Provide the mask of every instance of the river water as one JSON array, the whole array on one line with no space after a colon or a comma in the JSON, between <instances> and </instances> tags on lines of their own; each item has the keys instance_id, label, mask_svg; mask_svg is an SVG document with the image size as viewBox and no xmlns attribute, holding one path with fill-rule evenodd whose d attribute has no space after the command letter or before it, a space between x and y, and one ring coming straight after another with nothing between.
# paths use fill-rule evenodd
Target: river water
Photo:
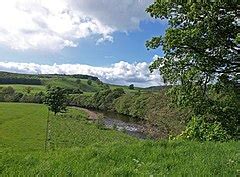
<instances>
[{"instance_id":1,"label":"river water","mask_svg":"<svg viewBox=\"0 0 240 177\"><path fill-rule=\"evenodd\" d=\"M138 119L127 116L113 112L98 111L94 111L95 113L100 114L103 116L102 123L108 128L115 129L119 131L122 131L132 136L136 137L140 139L147 139L148 137L148 136L145 130L146 130L146 126L145 126L144 122Z\"/></svg>"}]
</instances>

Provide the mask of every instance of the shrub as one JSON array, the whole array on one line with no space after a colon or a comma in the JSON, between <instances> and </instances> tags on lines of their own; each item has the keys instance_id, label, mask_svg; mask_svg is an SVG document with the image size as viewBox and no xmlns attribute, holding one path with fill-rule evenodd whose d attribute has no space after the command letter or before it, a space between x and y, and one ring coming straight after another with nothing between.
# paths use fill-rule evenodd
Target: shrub
<instances>
[{"instance_id":1,"label":"shrub","mask_svg":"<svg viewBox=\"0 0 240 177\"><path fill-rule=\"evenodd\" d=\"M134 90L134 84L130 84L132 85L129 85L129 89Z\"/></svg>"},{"instance_id":2,"label":"shrub","mask_svg":"<svg viewBox=\"0 0 240 177\"><path fill-rule=\"evenodd\" d=\"M87 83L88 85L92 85L92 80L90 79L88 79Z\"/></svg>"},{"instance_id":3,"label":"shrub","mask_svg":"<svg viewBox=\"0 0 240 177\"><path fill-rule=\"evenodd\" d=\"M5 87L1 89L1 92L4 94L14 94L15 92L14 88L10 86L6 87Z\"/></svg>"},{"instance_id":4,"label":"shrub","mask_svg":"<svg viewBox=\"0 0 240 177\"><path fill-rule=\"evenodd\" d=\"M203 120L206 119L202 116L193 116L191 120L189 122L187 126L185 131L184 131L176 138L183 139L193 140L202 141L225 141L230 139L230 137L225 130L224 130L219 122L207 123Z\"/></svg>"}]
</instances>

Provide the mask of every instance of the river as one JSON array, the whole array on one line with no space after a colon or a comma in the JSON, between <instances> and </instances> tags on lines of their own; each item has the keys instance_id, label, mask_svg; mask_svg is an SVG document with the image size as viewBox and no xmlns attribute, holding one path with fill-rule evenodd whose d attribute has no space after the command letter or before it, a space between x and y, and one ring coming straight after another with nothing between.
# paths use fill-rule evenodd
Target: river
<instances>
[{"instance_id":1,"label":"river","mask_svg":"<svg viewBox=\"0 0 240 177\"><path fill-rule=\"evenodd\" d=\"M93 110L81 108L79 108L86 112L89 116L89 119L94 120L98 119L98 117L101 117L101 123L108 128L115 129L119 131L121 131L130 135L136 137L140 139L147 139L149 138L146 130L146 126L145 122L133 117L120 114L113 112L101 111L97 110Z\"/></svg>"},{"instance_id":2,"label":"river","mask_svg":"<svg viewBox=\"0 0 240 177\"><path fill-rule=\"evenodd\" d=\"M120 114L114 112L98 111L94 111L103 115L103 124L108 128L114 128L119 131L122 131L132 136L136 137L140 139L147 139L148 137L146 132L146 128L143 121L137 119L132 117Z\"/></svg>"}]
</instances>

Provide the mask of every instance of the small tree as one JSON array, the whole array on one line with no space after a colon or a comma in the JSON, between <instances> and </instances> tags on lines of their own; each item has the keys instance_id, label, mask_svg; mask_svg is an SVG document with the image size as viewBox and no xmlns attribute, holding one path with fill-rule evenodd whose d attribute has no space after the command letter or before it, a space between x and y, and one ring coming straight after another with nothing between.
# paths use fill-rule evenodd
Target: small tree
<instances>
[{"instance_id":1,"label":"small tree","mask_svg":"<svg viewBox=\"0 0 240 177\"><path fill-rule=\"evenodd\" d=\"M134 90L134 84L130 84L132 85L129 85L129 89Z\"/></svg>"},{"instance_id":2,"label":"small tree","mask_svg":"<svg viewBox=\"0 0 240 177\"><path fill-rule=\"evenodd\" d=\"M66 105L67 99L67 95L64 89L63 89L59 87L52 87L47 91L47 95L46 95L44 103L47 105L50 111L54 112L55 115L60 112L66 111L66 109L67 103Z\"/></svg>"},{"instance_id":3,"label":"small tree","mask_svg":"<svg viewBox=\"0 0 240 177\"><path fill-rule=\"evenodd\" d=\"M92 80L90 79L88 79L87 83L88 85L92 85Z\"/></svg>"}]
</instances>

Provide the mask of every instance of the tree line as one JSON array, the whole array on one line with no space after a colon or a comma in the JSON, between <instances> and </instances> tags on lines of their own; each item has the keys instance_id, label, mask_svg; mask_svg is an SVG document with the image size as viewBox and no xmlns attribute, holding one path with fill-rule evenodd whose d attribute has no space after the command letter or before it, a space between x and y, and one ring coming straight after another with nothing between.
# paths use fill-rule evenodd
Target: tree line
<instances>
[{"instance_id":1,"label":"tree line","mask_svg":"<svg viewBox=\"0 0 240 177\"><path fill-rule=\"evenodd\" d=\"M13 87L9 86L7 87L0 87L0 102L16 102L33 103L43 103L45 95L45 93L43 92L34 93L30 93L29 89L25 89L27 90L24 92L16 92L16 91Z\"/></svg>"}]
</instances>

